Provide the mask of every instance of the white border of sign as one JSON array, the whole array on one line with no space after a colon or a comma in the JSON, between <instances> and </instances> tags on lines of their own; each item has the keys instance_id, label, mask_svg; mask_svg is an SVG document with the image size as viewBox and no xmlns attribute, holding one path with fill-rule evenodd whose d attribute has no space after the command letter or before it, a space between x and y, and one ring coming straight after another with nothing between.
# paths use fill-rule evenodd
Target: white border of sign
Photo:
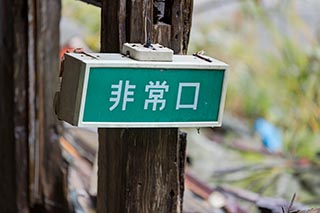
<instances>
[{"instance_id":1,"label":"white border of sign","mask_svg":"<svg viewBox=\"0 0 320 213\"><path fill-rule=\"evenodd\" d=\"M85 102L88 83L89 73L91 68L102 67L125 67L117 61L112 61L108 62L108 66L104 63L98 60L84 61L85 65L85 74L83 82L83 88L81 98L79 117L77 126L82 127L89 127L108 128L115 127L134 128L132 127L138 128L175 127L216 127L221 126L223 116L227 85L228 71L228 65L221 62L221 65L217 66L208 63L208 66L201 66L193 64L189 64L186 68L185 64L178 65L171 62L145 62L139 61L139 63L130 63L126 64L126 68L161 68L165 67L165 69L193 69L197 70L206 69L213 69L224 70L224 78L222 91L219 109L218 121L214 121L210 122L206 121L188 122L83 122L84 108Z\"/></svg>"}]
</instances>

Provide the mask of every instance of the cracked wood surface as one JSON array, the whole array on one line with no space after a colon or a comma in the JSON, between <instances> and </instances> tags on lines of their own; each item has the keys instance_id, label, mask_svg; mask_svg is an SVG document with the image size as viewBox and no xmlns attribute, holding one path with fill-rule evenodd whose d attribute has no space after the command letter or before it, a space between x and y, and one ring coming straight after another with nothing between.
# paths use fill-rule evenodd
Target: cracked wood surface
<instances>
[{"instance_id":1,"label":"cracked wood surface","mask_svg":"<svg viewBox=\"0 0 320 213\"><path fill-rule=\"evenodd\" d=\"M99 129L98 194L97 212L182 212L182 206L184 186L184 166L186 143L185 136L178 139L178 128L124 129ZM124 42L146 43L148 29L152 43L160 43L174 50L175 54L186 54L190 32L193 0L167 0L163 8L159 6L160 1L132 0L122 0L116 1L102 0L102 11L101 52L119 52ZM160 16L154 15L155 10L160 10ZM159 5L156 9L153 5Z\"/></svg>"},{"instance_id":2,"label":"cracked wood surface","mask_svg":"<svg viewBox=\"0 0 320 213\"><path fill-rule=\"evenodd\" d=\"M63 171L61 154L57 134L57 122L53 110L52 103L55 86L58 80L59 60L59 38L60 0L43 1L39 0L20 1L16 0L0 0L0 117L0 191L4 195L0 201L0 209L4 212L27 212L31 211L64 212L67 208L65 193L65 175Z\"/></svg>"}]
</instances>

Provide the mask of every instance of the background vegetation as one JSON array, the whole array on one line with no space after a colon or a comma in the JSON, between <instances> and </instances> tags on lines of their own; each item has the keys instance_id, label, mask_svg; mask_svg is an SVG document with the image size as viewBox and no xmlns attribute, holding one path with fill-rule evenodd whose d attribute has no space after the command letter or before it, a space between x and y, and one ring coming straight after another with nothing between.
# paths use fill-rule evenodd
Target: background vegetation
<instances>
[{"instance_id":1,"label":"background vegetation","mask_svg":"<svg viewBox=\"0 0 320 213\"><path fill-rule=\"evenodd\" d=\"M251 128L258 117L263 117L282 131L283 139L283 148L281 156L265 156L261 154L241 153L243 160L251 164L259 164L266 165L259 169L250 169L240 178L234 178L234 174L217 177L213 178L216 184L219 180L261 193L272 196L283 196L289 200L296 191L300 200L310 204L317 204L320 199L320 181L318 177L320 173L320 105L320 50L319 41L314 26L308 26L300 17L294 5L294 1L280 1L271 8L267 8L255 1L240 1L239 7L230 18L211 21L199 22L193 26L193 31L190 43L190 53L205 49L206 54L226 62L230 65L228 88L226 103L226 113L241 120ZM89 34L84 36L84 40L92 50L99 52L100 10L90 6L83 7L83 5L72 0L63 0L63 15L80 23L88 30ZM232 133L226 136L226 140L237 136Z\"/></svg>"},{"instance_id":2,"label":"background vegetation","mask_svg":"<svg viewBox=\"0 0 320 213\"><path fill-rule=\"evenodd\" d=\"M231 20L215 22L210 25L200 26L200 30L196 33L197 37L191 40L191 52L201 49L206 50L207 54L228 62L231 66L229 78L226 110L235 116L252 121L258 117L263 117L280 127L283 131L286 153L299 157L307 157L318 163L317 154L320 150L320 90L319 86L320 76L320 48L317 38L312 35L308 26L304 24L293 6L293 1L280 1L279 5L273 9L278 11L269 11L252 1L244 1L239 12ZM274 13L281 13L285 19L285 23L277 24L274 20Z\"/></svg>"},{"instance_id":3,"label":"background vegetation","mask_svg":"<svg viewBox=\"0 0 320 213\"><path fill-rule=\"evenodd\" d=\"M311 31L311 26L307 26L298 14L293 1L280 1L275 7L266 9L253 1L243 1L239 10L229 19L198 26L191 43L191 52L202 49L206 50L207 54L230 63L230 71L226 107L226 111L252 125L256 118L263 117L275 125L282 131L284 144L283 149L283 157L279 157L273 166L248 172L247 177L230 181L238 185L270 196L276 195L288 198L296 191L302 201L308 203L319 204L319 183L316 179L319 174L320 156L320 52L319 41L315 33ZM252 161L262 163L271 160L269 156L256 156L248 158ZM303 168L295 161L303 162L311 167ZM225 176L220 179L226 180Z\"/></svg>"}]
</instances>

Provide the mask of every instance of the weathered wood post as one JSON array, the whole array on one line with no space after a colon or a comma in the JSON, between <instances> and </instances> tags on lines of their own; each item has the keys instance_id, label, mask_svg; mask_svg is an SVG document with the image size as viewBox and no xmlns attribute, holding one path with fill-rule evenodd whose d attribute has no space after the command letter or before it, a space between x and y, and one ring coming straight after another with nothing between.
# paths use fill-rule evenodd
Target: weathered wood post
<instances>
[{"instance_id":1,"label":"weathered wood post","mask_svg":"<svg viewBox=\"0 0 320 213\"><path fill-rule=\"evenodd\" d=\"M27 124L28 120L27 116L27 98L25 92L27 85L27 22L25 10L27 3L25 2L16 3L19 1L1 0L0 5L0 96L0 191L4 195L0 201L0 209L5 212L16 212L20 211L24 212L28 210L28 181L26 177L28 176L28 147L28 142L27 138L28 132Z\"/></svg>"},{"instance_id":2,"label":"weathered wood post","mask_svg":"<svg viewBox=\"0 0 320 213\"><path fill-rule=\"evenodd\" d=\"M67 207L64 183L65 179L62 167L62 159L56 130L57 124L53 109L53 97L58 79L59 61L59 38L60 0L52 0L48 1L38 0L19 1L15 0L0 0L0 123L0 191L2 195L0 202L1 212L28 212L36 209L42 212L65 212Z\"/></svg>"},{"instance_id":3,"label":"weathered wood post","mask_svg":"<svg viewBox=\"0 0 320 213\"><path fill-rule=\"evenodd\" d=\"M99 129L98 192L97 208L98 212L182 212L182 207L184 178L185 136L180 141L177 128L128 129L123 128L117 129ZM101 52L119 52L123 43L128 42L145 43L147 35L146 31L150 31L150 38L153 43L160 43L174 50L175 54L186 54L191 24L193 0L168 0L164 1L156 0L120 0L116 1L102 0L102 11Z\"/></svg>"}]
</instances>

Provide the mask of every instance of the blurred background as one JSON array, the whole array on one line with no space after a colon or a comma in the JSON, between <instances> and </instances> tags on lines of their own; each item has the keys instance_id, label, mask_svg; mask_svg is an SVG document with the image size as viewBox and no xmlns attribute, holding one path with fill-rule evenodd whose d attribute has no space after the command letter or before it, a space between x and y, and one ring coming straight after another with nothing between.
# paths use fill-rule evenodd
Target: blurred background
<instances>
[{"instance_id":1,"label":"blurred background","mask_svg":"<svg viewBox=\"0 0 320 213\"><path fill-rule=\"evenodd\" d=\"M223 61L230 65L228 80L228 86L223 126L219 128L183 129L188 135L188 164L186 180L185 209L191 212L227 212L228 208L236 207L254 212L260 207L283 199L290 201L296 193L295 202L311 208L320 206L320 79L320 48L319 44L320 34L320 0L195 0L194 11L189 50L189 54L204 50L207 55ZM63 0L62 20L60 24L61 30L61 52L71 47L82 47L89 51L100 52L100 8L72 0ZM65 136L65 143L72 143L70 135L78 140L88 141L94 153L96 140L96 129L84 130L86 134L69 126ZM64 145L66 156L69 149ZM90 162L94 161L93 155ZM89 152L83 149L84 153Z\"/></svg>"}]
</instances>

